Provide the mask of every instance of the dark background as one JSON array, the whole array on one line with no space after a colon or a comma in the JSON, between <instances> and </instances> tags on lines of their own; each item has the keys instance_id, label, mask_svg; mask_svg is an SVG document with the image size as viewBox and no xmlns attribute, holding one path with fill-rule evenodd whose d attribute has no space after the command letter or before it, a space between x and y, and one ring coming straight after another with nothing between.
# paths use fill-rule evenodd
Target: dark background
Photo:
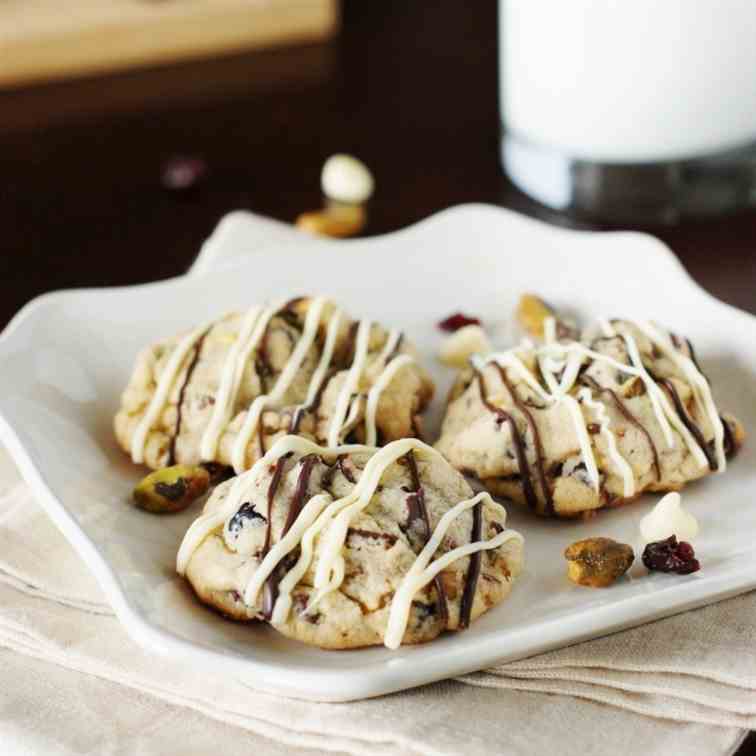
<instances>
[{"instance_id":1,"label":"dark background","mask_svg":"<svg viewBox=\"0 0 756 756\"><path fill-rule=\"evenodd\" d=\"M367 234L378 234L405 226L445 207L469 201L493 202L561 224L569 223L520 195L500 173L498 149L496 2L488 0L473 3L345 2L342 35L327 44L276 50L0 93L0 323L4 324L29 298L56 288L131 284L168 277L185 271L220 217L230 209L245 208L287 221L320 205L319 172L325 157L335 152L354 152L373 169L377 183ZM756 211L719 219L651 229L674 249L696 280L719 298L755 313ZM199 156L207 162L208 178L188 193L170 192L161 186L161 164L176 154ZM756 739L752 734L740 754L756 754Z\"/></svg>"}]
</instances>

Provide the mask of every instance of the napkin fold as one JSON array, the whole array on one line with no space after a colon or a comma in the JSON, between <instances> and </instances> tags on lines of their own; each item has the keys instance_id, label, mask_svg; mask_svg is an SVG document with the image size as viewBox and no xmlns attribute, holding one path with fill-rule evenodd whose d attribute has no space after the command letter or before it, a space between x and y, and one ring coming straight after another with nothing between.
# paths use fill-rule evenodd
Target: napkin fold
<instances>
[{"instance_id":1,"label":"napkin fold","mask_svg":"<svg viewBox=\"0 0 756 756\"><path fill-rule=\"evenodd\" d=\"M227 753L244 753L253 741L256 752L276 753L285 748L358 754L438 754L507 752L524 754L558 749L562 753L586 754L614 748L625 750L628 739L649 755L670 747L688 754L730 753L756 724L756 592L635 629L471 675L374 700L343 704L311 703L285 699L253 690L232 678L198 673L184 664L143 651L127 637L83 563L36 502L25 484L7 474L7 459L0 464L0 649L3 685L0 694L0 741L20 737L28 753L30 731L42 742L46 732L60 746L61 730L50 728L48 708L54 699L70 722L71 753L81 753L83 711L104 711L91 733L100 733L90 752L102 754L104 745L136 731L151 754L170 741L170 727L180 721L182 753L203 753L198 744L211 742L209 733L234 740ZM53 679L61 681L53 698L39 694ZM183 748L188 732L203 732ZM75 688L75 696L60 698L66 687ZM35 696L45 704L36 703L31 715L28 701Z\"/></svg>"}]
</instances>

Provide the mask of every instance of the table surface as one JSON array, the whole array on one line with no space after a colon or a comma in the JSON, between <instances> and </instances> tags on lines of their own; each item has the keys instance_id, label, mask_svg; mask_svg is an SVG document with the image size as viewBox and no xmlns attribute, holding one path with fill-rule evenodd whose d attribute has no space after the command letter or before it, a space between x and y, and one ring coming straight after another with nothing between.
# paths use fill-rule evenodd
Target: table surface
<instances>
[{"instance_id":1,"label":"table surface","mask_svg":"<svg viewBox=\"0 0 756 756\"><path fill-rule=\"evenodd\" d=\"M563 225L575 224L525 198L501 174L498 155L499 124L497 94L496 5L493 0L478 1L473 9L451 1L432 4L398 2L360 3L355 0L344 4L342 34L329 44L261 52L0 93L0 162L0 215L4 252L0 262L0 323L4 324L24 303L42 292L67 287L123 285L169 277L184 272L219 218L230 209L245 208L286 221L320 205L319 172L324 159L336 151L360 155L376 174L377 190L370 208L369 235L395 230L455 203L488 201ZM697 281L717 297L756 314L753 285L756 280L756 210L723 218L649 229L671 246ZM187 192L168 191L161 183L161 166L176 154L201 157L209 169L205 180ZM756 755L756 736L752 734L738 753Z\"/></svg>"}]
</instances>

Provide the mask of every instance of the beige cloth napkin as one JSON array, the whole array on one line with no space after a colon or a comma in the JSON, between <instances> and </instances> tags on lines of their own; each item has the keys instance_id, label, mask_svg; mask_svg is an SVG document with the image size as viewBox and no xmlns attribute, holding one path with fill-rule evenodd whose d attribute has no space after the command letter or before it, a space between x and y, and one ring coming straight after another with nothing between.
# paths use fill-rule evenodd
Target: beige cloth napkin
<instances>
[{"instance_id":1,"label":"beige cloth napkin","mask_svg":"<svg viewBox=\"0 0 756 756\"><path fill-rule=\"evenodd\" d=\"M359 754L605 753L615 749L624 753L732 754L756 718L756 594L750 594L647 626L466 677L372 700L348 704L316 704L284 699L252 690L233 679L208 676L172 659L160 658L139 648L126 636L90 574L3 457L0 461L0 735L1 753L80 753L204 754L222 742L224 755L322 751Z\"/></svg>"}]
</instances>

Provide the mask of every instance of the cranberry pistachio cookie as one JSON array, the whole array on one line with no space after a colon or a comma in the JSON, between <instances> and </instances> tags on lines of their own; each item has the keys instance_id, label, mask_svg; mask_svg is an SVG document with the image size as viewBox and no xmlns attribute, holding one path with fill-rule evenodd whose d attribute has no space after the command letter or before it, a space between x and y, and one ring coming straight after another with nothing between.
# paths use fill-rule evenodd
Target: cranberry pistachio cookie
<instances>
[{"instance_id":1,"label":"cranberry pistachio cookie","mask_svg":"<svg viewBox=\"0 0 756 756\"><path fill-rule=\"evenodd\" d=\"M235 620L266 621L284 635L322 648L343 649L383 644L389 647L432 640L445 630L461 630L486 611L504 600L521 568L523 537L506 527L506 511L485 492L474 495L467 481L434 449L415 439L396 440L379 449L356 445L325 447L291 434L278 440L249 471L218 486L184 537L177 559L177 571L186 577L200 599Z\"/></svg>"},{"instance_id":2,"label":"cranberry pistachio cookie","mask_svg":"<svg viewBox=\"0 0 756 756\"><path fill-rule=\"evenodd\" d=\"M457 469L476 476L490 492L523 504L539 515L566 517L584 516L635 500L642 492L678 490L687 483L711 473L725 471L728 459L744 441L741 423L717 409L708 379L700 370L691 343L649 322L604 321L580 334L574 325L546 315L529 332L544 339L538 345L526 339L520 347L472 359L472 365L460 373L450 395L437 448Z\"/></svg>"},{"instance_id":3,"label":"cranberry pistachio cookie","mask_svg":"<svg viewBox=\"0 0 756 756\"><path fill-rule=\"evenodd\" d=\"M367 320L355 321L325 298L302 297L270 306L256 306L243 313L232 313L179 336L153 344L140 353L114 422L117 439L133 460L155 469L176 464L216 463L232 466L237 473L250 468L278 438L289 433L334 446L346 440L375 445L419 434L419 415L433 394L433 384L417 360L416 351L399 330L388 330Z\"/></svg>"}]
</instances>

